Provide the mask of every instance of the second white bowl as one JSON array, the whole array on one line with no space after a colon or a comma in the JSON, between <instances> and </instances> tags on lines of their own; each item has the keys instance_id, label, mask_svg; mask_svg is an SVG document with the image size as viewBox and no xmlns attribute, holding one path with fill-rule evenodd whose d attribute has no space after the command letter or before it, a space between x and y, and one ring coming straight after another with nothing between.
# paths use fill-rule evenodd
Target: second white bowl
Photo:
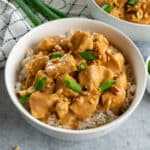
<instances>
[{"instance_id":1,"label":"second white bowl","mask_svg":"<svg viewBox=\"0 0 150 150\"><path fill-rule=\"evenodd\" d=\"M113 26L121 30L122 31L132 39L132 40L137 41L150 41L150 25L139 24L126 21L113 16L106 12L98 6L98 4L94 1L96 0L89 0L88 7L90 13L93 18L100 20Z\"/></svg>"}]
</instances>

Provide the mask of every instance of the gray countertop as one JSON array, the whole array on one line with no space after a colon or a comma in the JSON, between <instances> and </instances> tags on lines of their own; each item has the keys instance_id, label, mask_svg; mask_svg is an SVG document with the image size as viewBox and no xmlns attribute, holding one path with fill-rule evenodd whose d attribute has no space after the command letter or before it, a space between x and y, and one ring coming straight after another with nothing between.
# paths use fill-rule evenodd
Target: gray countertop
<instances>
[{"instance_id":1,"label":"gray countertop","mask_svg":"<svg viewBox=\"0 0 150 150\"><path fill-rule=\"evenodd\" d=\"M47 136L41 133L28 124L21 116L11 102L6 90L4 82L4 71L2 68L0 71L0 150L12 150L15 145L19 145L21 148L21 150L150 150L150 97L146 92L140 105L129 119L121 126L112 132L105 136L97 138L92 140L79 142L68 142L55 139ZM145 59L150 53L150 44L146 43L138 42L137 45L140 49Z\"/></svg>"}]
</instances>

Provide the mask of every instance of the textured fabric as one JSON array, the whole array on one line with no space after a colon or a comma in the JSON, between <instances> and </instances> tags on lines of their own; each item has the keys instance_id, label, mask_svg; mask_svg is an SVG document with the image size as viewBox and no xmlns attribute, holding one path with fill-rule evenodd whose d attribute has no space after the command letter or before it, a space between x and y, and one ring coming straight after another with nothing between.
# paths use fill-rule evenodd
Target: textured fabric
<instances>
[{"instance_id":1,"label":"textured fabric","mask_svg":"<svg viewBox=\"0 0 150 150\"><path fill-rule=\"evenodd\" d=\"M25 34L30 31L33 27L31 23L26 16L18 6L18 5L14 3L14 0L0 0L0 67L3 67L11 50L17 41ZM88 16L87 5L87 1L89 0L45 0L45 2L56 7L57 8L65 12L70 15L75 16L89 17ZM35 12L34 12L42 22L46 22L47 20L45 19L39 14Z\"/></svg>"}]
</instances>

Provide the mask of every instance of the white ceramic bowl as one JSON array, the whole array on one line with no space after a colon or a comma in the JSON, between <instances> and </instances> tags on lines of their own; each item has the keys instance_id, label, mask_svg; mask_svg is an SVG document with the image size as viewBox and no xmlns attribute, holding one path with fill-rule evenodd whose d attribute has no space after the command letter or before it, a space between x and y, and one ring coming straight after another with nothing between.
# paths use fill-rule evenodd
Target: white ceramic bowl
<instances>
[{"instance_id":1,"label":"white ceramic bowl","mask_svg":"<svg viewBox=\"0 0 150 150\"><path fill-rule=\"evenodd\" d=\"M94 21L87 19L71 18L69 19L65 19L54 21L49 22L38 27L33 29L19 40L12 50L7 61L5 71L5 80L7 89L10 96L11 100L22 115L26 120L36 128L48 135L63 139L72 140L77 140L88 139L94 137L103 135L120 125L123 122L130 116L140 102L144 93L146 85L146 75L144 62L142 57L138 49L132 41L126 36L112 27L104 23L98 21ZM64 34L71 30L75 30L79 29L87 31L96 32L100 32L104 34L109 40L112 43L122 50L122 51L126 56L131 63L133 67L134 72L137 85L136 95L131 105L127 111L116 120L110 123L103 126L92 129L84 130L71 130L54 127L48 125L39 121L31 116L18 101L17 97L15 93L15 82L19 65L24 56L25 50L31 47L35 44L41 39L46 36L53 35Z\"/></svg>"},{"instance_id":2,"label":"white ceramic bowl","mask_svg":"<svg viewBox=\"0 0 150 150\"><path fill-rule=\"evenodd\" d=\"M150 41L150 25L139 24L126 21L113 16L106 12L98 6L98 4L94 1L96 0L89 0L88 4L88 8L90 13L92 17L99 20L109 24L121 30L122 31L132 39L132 40L137 41Z\"/></svg>"},{"instance_id":3,"label":"white ceramic bowl","mask_svg":"<svg viewBox=\"0 0 150 150\"><path fill-rule=\"evenodd\" d=\"M146 88L148 93L150 94L150 76L148 72L148 63L150 60L150 56L149 56L146 61L146 65L147 75L147 87Z\"/></svg>"}]
</instances>

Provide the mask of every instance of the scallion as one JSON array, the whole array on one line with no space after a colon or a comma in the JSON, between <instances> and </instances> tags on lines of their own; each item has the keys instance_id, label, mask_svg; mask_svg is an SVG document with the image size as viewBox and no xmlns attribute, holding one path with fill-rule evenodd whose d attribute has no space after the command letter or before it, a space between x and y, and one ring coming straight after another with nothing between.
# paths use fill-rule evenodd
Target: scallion
<instances>
[{"instance_id":1,"label":"scallion","mask_svg":"<svg viewBox=\"0 0 150 150\"><path fill-rule=\"evenodd\" d=\"M46 7L44 3L42 2L44 1L38 0L26 0L30 3L32 3L32 7L33 7L39 12L46 18L49 20L57 19L62 18L53 12L53 11Z\"/></svg>"},{"instance_id":2,"label":"scallion","mask_svg":"<svg viewBox=\"0 0 150 150\"><path fill-rule=\"evenodd\" d=\"M107 80L99 86L100 93L101 92L103 92L109 89L115 84L115 80Z\"/></svg>"},{"instance_id":3,"label":"scallion","mask_svg":"<svg viewBox=\"0 0 150 150\"><path fill-rule=\"evenodd\" d=\"M41 22L37 17L26 4L23 0L15 0L15 1L25 13L29 18L34 25L36 26L41 24Z\"/></svg>"},{"instance_id":4,"label":"scallion","mask_svg":"<svg viewBox=\"0 0 150 150\"><path fill-rule=\"evenodd\" d=\"M45 3L44 4L44 5L55 13L59 16L65 18L69 17L67 14L59 10L54 7L52 7L52 6Z\"/></svg>"},{"instance_id":5,"label":"scallion","mask_svg":"<svg viewBox=\"0 0 150 150\"><path fill-rule=\"evenodd\" d=\"M31 94L27 94L25 95L20 98L19 99L19 100L21 104L26 104L24 103L28 102L30 95Z\"/></svg>"},{"instance_id":6,"label":"scallion","mask_svg":"<svg viewBox=\"0 0 150 150\"><path fill-rule=\"evenodd\" d=\"M54 59L60 57L64 56L63 55L63 53L59 52L55 52L50 55L50 59Z\"/></svg>"},{"instance_id":7,"label":"scallion","mask_svg":"<svg viewBox=\"0 0 150 150\"><path fill-rule=\"evenodd\" d=\"M37 82L35 86L35 90L37 91L41 91L44 87L46 82L46 77L39 77L37 80Z\"/></svg>"},{"instance_id":8,"label":"scallion","mask_svg":"<svg viewBox=\"0 0 150 150\"><path fill-rule=\"evenodd\" d=\"M108 4L104 4L102 7L103 10L109 13L116 7L113 5Z\"/></svg>"},{"instance_id":9,"label":"scallion","mask_svg":"<svg viewBox=\"0 0 150 150\"><path fill-rule=\"evenodd\" d=\"M87 60L95 60L96 58L96 56L94 52L90 51L83 51L85 52L81 52L80 55L81 57Z\"/></svg>"},{"instance_id":10,"label":"scallion","mask_svg":"<svg viewBox=\"0 0 150 150\"><path fill-rule=\"evenodd\" d=\"M148 63L148 72L150 76L150 60Z\"/></svg>"},{"instance_id":11,"label":"scallion","mask_svg":"<svg viewBox=\"0 0 150 150\"><path fill-rule=\"evenodd\" d=\"M82 91L82 89L79 83L78 84L75 80L68 77L65 77L64 80L64 84L69 88L76 92L81 93Z\"/></svg>"},{"instance_id":12,"label":"scallion","mask_svg":"<svg viewBox=\"0 0 150 150\"><path fill-rule=\"evenodd\" d=\"M138 0L128 0L128 4L133 6L137 4Z\"/></svg>"}]
</instances>

